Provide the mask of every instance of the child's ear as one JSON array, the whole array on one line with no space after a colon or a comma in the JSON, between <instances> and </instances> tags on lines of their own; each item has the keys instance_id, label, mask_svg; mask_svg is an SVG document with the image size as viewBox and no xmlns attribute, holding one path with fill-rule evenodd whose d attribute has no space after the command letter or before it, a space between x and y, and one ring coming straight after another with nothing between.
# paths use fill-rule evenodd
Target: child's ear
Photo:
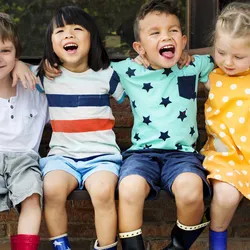
<instances>
[{"instance_id":1,"label":"child's ear","mask_svg":"<svg viewBox=\"0 0 250 250\"><path fill-rule=\"evenodd\" d=\"M136 41L136 42L133 43L133 49L140 55L144 55L145 53L145 52L144 48L141 43Z\"/></svg>"},{"instance_id":2,"label":"child's ear","mask_svg":"<svg viewBox=\"0 0 250 250\"><path fill-rule=\"evenodd\" d=\"M187 42L187 36L185 35L182 36L183 50L184 50L186 46Z\"/></svg>"}]
</instances>

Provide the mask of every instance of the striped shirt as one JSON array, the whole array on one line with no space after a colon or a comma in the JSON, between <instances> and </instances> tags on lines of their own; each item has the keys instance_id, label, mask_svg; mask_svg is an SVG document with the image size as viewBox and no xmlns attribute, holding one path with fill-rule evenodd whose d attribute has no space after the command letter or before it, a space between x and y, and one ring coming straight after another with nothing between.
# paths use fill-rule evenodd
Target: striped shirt
<instances>
[{"instance_id":1,"label":"striped shirt","mask_svg":"<svg viewBox=\"0 0 250 250\"><path fill-rule=\"evenodd\" d=\"M120 154L119 146L116 143L115 134L113 131L115 120L110 105L110 96L113 96L119 104L123 101L125 94L123 89L120 83L120 79L114 70L110 68L96 72L90 69L82 73L75 73L61 67L62 75L51 81L46 78L43 81L43 85L48 101L50 118L53 132L51 138L49 155L60 155L77 159L81 159L97 155L108 154Z\"/></svg>"}]
</instances>

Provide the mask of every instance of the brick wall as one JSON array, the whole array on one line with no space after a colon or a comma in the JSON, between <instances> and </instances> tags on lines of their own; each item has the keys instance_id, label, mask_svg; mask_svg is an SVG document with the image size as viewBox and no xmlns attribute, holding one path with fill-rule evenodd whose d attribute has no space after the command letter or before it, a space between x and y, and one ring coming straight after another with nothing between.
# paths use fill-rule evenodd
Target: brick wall
<instances>
[{"instance_id":1,"label":"brick wall","mask_svg":"<svg viewBox=\"0 0 250 250\"><path fill-rule=\"evenodd\" d=\"M161 249L168 243L171 230L176 219L175 203L165 193L161 193L160 199L153 201L146 201L144 212L144 219L143 232L146 245L150 244L152 250L157 250ZM68 232L70 237L72 248L74 250L88 250L93 249L93 245L95 238L94 215L90 201L86 200L67 201L67 208L69 220ZM247 200L243 200L239 207L229 228L229 250L250 250L250 204ZM117 141L123 150L129 147L130 143L130 131L133 121L128 99L121 106L112 101L112 105L116 119L116 125L115 130L117 137ZM10 212L0 213L0 250L9 250L9 236L16 233L17 223L18 216L13 209ZM198 142L199 149L206 139L206 135L204 129L204 120L203 107L205 96L203 89L200 89L199 93L198 108L198 120L200 136ZM208 248L208 230L206 229L191 249L194 250L203 250ZM40 234L42 239L40 247L40 250L46 250L51 249L47 240L48 236L44 220L43 219ZM46 127L41 145L40 152L42 156L46 155L51 132L50 128Z\"/></svg>"}]
</instances>

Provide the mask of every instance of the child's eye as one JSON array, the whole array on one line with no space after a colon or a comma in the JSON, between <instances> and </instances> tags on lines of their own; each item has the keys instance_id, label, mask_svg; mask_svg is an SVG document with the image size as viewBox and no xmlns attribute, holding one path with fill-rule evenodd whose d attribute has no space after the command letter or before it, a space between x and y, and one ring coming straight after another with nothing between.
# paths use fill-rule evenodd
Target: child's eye
<instances>
[{"instance_id":1,"label":"child's eye","mask_svg":"<svg viewBox=\"0 0 250 250\"><path fill-rule=\"evenodd\" d=\"M73 30L81 30L82 32L83 29L79 27L77 27Z\"/></svg>"},{"instance_id":2,"label":"child's eye","mask_svg":"<svg viewBox=\"0 0 250 250\"><path fill-rule=\"evenodd\" d=\"M180 32L176 29L172 29L172 30L169 31L171 32Z\"/></svg>"},{"instance_id":3,"label":"child's eye","mask_svg":"<svg viewBox=\"0 0 250 250\"><path fill-rule=\"evenodd\" d=\"M153 32L149 35L156 35L160 33L157 31Z\"/></svg>"},{"instance_id":4,"label":"child's eye","mask_svg":"<svg viewBox=\"0 0 250 250\"><path fill-rule=\"evenodd\" d=\"M56 30L55 33L56 34L63 32L63 30L61 28L60 30Z\"/></svg>"},{"instance_id":5,"label":"child's eye","mask_svg":"<svg viewBox=\"0 0 250 250\"><path fill-rule=\"evenodd\" d=\"M12 51L8 49L4 49L0 51L3 53L8 53Z\"/></svg>"},{"instance_id":6,"label":"child's eye","mask_svg":"<svg viewBox=\"0 0 250 250\"><path fill-rule=\"evenodd\" d=\"M236 59L240 59L239 60L244 58L245 57L235 56Z\"/></svg>"},{"instance_id":7,"label":"child's eye","mask_svg":"<svg viewBox=\"0 0 250 250\"><path fill-rule=\"evenodd\" d=\"M219 54L223 56L224 54L225 56L225 53L220 51L218 51Z\"/></svg>"}]
</instances>

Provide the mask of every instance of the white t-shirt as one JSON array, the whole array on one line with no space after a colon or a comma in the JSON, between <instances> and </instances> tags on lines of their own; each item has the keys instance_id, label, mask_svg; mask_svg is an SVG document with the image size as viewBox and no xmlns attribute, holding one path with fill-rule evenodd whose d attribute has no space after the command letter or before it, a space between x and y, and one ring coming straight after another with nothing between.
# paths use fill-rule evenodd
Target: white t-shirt
<instances>
[{"instance_id":1,"label":"white t-shirt","mask_svg":"<svg viewBox=\"0 0 250 250\"><path fill-rule=\"evenodd\" d=\"M24 152L33 150L38 152L39 147L43 131L45 124L49 121L47 100L45 94L37 92L37 90L25 89L20 82L17 86L16 96L12 97L9 99L0 98L0 152Z\"/></svg>"}]
</instances>

